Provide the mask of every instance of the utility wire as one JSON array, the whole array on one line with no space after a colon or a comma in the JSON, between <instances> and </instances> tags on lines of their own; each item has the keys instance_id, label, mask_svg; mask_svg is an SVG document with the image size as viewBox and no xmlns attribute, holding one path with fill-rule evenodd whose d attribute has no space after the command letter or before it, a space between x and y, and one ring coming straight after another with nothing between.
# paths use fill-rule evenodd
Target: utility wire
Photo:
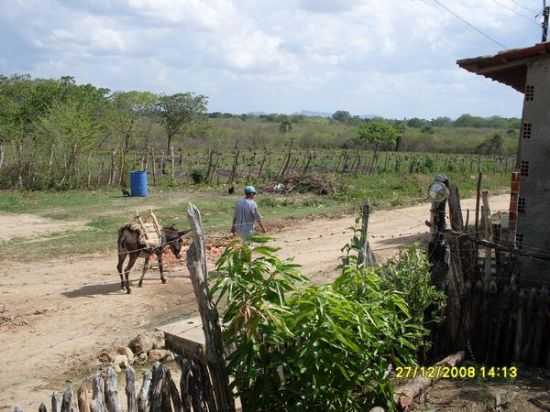
<instances>
[{"instance_id":1,"label":"utility wire","mask_svg":"<svg viewBox=\"0 0 550 412\"><path fill-rule=\"evenodd\" d=\"M518 2L519 1L514 0L510 0L511 2L515 4L519 7L531 13L535 13L540 14L540 12L525 6Z\"/></svg>"},{"instance_id":2,"label":"utility wire","mask_svg":"<svg viewBox=\"0 0 550 412\"><path fill-rule=\"evenodd\" d=\"M540 26L535 20L535 16L531 17L525 14L521 13L520 13L515 9L502 2L499 0L493 0L495 3L503 7L509 11L510 11L520 17L522 17L528 20L538 27Z\"/></svg>"},{"instance_id":3,"label":"utility wire","mask_svg":"<svg viewBox=\"0 0 550 412\"><path fill-rule=\"evenodd\" d=\"M508 47L477 27L469 21L464 18L455 12L444 4L438 0L432 0L435 4L444 9L453 16L461 21L475 31L487 39L498 45L500 47L505 49ZM427 3L429 2L426 0L421 0Z\"/></svg>"}]
</instances>

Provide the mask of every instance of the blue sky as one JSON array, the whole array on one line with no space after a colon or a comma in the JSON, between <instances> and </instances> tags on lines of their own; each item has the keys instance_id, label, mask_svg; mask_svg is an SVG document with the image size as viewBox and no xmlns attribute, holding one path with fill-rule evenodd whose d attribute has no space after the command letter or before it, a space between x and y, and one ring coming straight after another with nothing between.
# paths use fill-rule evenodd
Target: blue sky
<instances>
[{"instance_id":1,"label":"blue sky","mask_svg":"<svg viewBox=\"0 0 550 412\"><path fill-rule=\"evenodd\" d=\"M357 114L375 114L390 117L416 117L456 116L463 114L521 116L521 95L509 88L463 71L456 66L456 59L496 53L501 47L480 35L430 0L0 0L0 74L29 73L36 77L74 76L78 82L89 82L115 90L149 90L161 93L192 91L210 96L210 111L245 112L258 111L291 113L303 110L330 112L345 109ZM445 5L509 48L532 45L541 39L534 13L542 6L534 0L439 0Z\"/></svg>"}]
</instances>

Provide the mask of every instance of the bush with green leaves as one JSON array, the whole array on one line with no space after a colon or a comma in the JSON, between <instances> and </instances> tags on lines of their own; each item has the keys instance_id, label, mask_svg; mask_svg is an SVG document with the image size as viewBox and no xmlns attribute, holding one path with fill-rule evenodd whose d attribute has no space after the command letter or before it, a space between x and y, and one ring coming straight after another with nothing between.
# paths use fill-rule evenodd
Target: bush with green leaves
<instances>
[{"instance_id":1,"label":"bush with green leaves","mask_svg":"<svg viewBox=\"0 0 550 412\"><path fill-rule=\"evenodd\" d=\"M342 274L333 284L315 285L306 280L293 262L281 260L276 254L277 250L266 245L269 238L255 238L253 242L231 244L217 263L218 274L212 292L223 315L225 344L228 349L228 368L234 379L233 383L245 411L361 411L378 404L390 410L394 408L389 374L390 366L409 365L416 363L417 349L425 340L426 330L422 324L423 320L409 309L407 294L399 288L407 282L398 283L383 277L390 271L402 268L395 263L379 268L361 268L352 260L342 268ZM407 259L409 267L414 270L415 259ZM426 268L421 266L418 273Z\"/></svg>"}]
</instances>

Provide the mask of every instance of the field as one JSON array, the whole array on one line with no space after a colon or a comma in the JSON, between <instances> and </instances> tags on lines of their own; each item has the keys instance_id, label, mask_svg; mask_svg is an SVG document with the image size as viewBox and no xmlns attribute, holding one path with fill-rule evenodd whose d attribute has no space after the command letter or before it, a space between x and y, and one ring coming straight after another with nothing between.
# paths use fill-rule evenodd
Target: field
<instances>
[{"instance_id":1,"label":"field","mask_svg":"<svg viewBox=\"0 0 550 412\"><path fill-rule=\"evenodd\" d=\"M30 410L70 379L74 384L97 369L99 352L126 345L135 334L196 314L197 306L184 261L168 260L168 285L161 284L156 268L148 273L143 289L135 287L130 297L121 290L115 267L117 230L136 214L152 208L162 224L189 229L185 208L191 202L200 208L207 237L208 263L212 269L231 238L229 234L234 205L246 184L258 187L257 202L277 252L258 264L245 260L256 254L228 250L238 264L217 268L218 278L244 291L218 306L222 312L237 304L233 319L248 321L247 333L232 336L245 344L228 346L245 354L245 373L254 382L259 369L270 370L271 378L279 380L278 367L266 354L281 353L286 373L306 386L330 375L329 391L308 388L307 395L319 396L325 406L338 399L355 404L391 399L385 362L417 362L425 355L429 316L443 295L433 284L430 262L420 248L397 263L386 260L413 243L424 246L429 237L426 225L431 210L426 191L436 175L445 174L461 191L464 219L472 225L476 185L481 174L481 189L491 193L491 211L508 209L510 181L520 129L520 119L463 115L456 119L403 119L363 118L339 111L328 117L306 117L301 115L208 113L206 96L184 93L168 96L142 92L116 92L76 83L73 79L39 80L24 76L0 77L0 260L0 343L6 370L18 372L0 376L0 412L11 410L16 403ZM373 211L367 235L380 266L366 268L352 258L341 260L345 244L356 241L354 228L360 208L367 199ZM129 197L129 171L147 170L151 195L146 198ZM456 407L469 394L453 386L439 389L431 403L440 404L437 394L458 390ZM290 258L301 266L301 276L279 259ZM140 262L130 276L134 283L141 268ZM258 248L259 260L272 252ZM285 404L278 389L270 394ZM362 385L349 377L354 370ZM287 354L294 354L296 362L287 362ZM314 379L304 378L306 369ZM324 363L325 374L317 366Z\"/></svg>"},{"instance_id":2,"label":"field","mask_svg":"<svg viewBox=\"0 0 550 412\"><path fill-rule=\"evenodd\" d=\"M140 331L149 330L166 322L191 315L196 309L187 272L181 263L170 268L168 285L161 285L156 270L149 274L142 289L135 288L131 297L120 291L115 268L115 232L104 225L103 233L96 227L87 228L86 219L99 219L108 212L116 211L120 223L137 208L154 207L166 194L157 194L146 200L113 198L112 193L94 193L88 198L81 193L67 193L58 194L9 194L12 207L2 206L11 212L10 217L18 220L19 233L32 233L29 237L6 241L2 244L3 266L0 272L0 294L2 301L0 308L0 342L7 368L17 368L17 375L3 375L0 384L5 389L0 399L0 410L9 411L14 403L25 399L24 407L33 406L54 390L58 390L67 378L77 380L95 368L95 357L102 349L123 345ZM277 230L273 232L282 257L295 257L297 262L303 265L305 273L317 282L328 282L335 272L341 247L352 237L349 229L354 223L354 216L341 216L341 210L336 203L327 213L331 218L302 219L298 216L314 216L315 211L306 207L297 211L291 206L263 210L269 226ZM372 245L378 258L384 259L395 254L399 247L425 238L426 229L424 222L428 215L429 206L423 203L413 207L375 212L371 222ZM225 227L233 197L218 195L218 200L227 205L227 210L214 213L215 205L207 202L206 197L212 198L212 193L169 192L170 204L157 210L185 228L184 210L187 199L203 205L210 238L219 235L215 228ZM53 222L73 222L76 226L59 233L46 225ZM507 208L508 196L497 196L492 199L494 208ZM29 216L45 218L45 232L33 221L26 225ZM89 240L100 235L107 243L102 245ZM464 208L472 208L475 203L466 201Z\"/></svg>"}]
</instances>

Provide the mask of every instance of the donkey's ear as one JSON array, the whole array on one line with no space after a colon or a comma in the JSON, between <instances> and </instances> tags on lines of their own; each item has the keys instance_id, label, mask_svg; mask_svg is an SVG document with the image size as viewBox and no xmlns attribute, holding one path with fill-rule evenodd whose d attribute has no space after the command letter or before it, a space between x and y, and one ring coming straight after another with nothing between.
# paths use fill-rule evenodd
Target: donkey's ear
<instances>
[{"instance_id":1,"label":"donkey's ear","mask_svg":"<svg viewBox=\"0 0 550 412\"><path fill-rule=\"evenodd\" d=\"M178 231L178 236L181 237L182 237L188 233L192 231L190 230L186 230L182 231Z\"/></svg>"}]
</instances>

